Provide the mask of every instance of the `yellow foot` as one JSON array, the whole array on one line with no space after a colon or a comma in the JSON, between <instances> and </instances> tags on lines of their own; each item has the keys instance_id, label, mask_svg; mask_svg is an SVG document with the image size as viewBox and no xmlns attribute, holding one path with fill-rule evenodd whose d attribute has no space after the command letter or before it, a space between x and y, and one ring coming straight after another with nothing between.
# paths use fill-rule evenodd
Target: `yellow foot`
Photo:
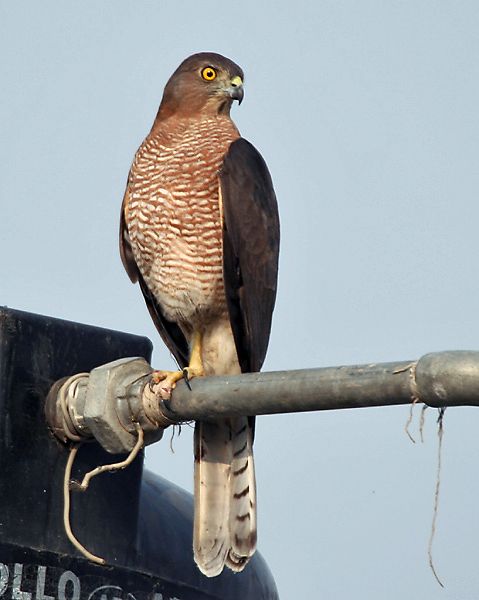
<instances>
[{"instance_id":1,"label":"yellow foot","mask_svg":"<svg viewBox=\"0 0 479 600\"><path fill-rule=\"evenodd\" d=\"M182 371L165 371L162 370L158 371L152 371L151 378L150 388L164 400L170 400L172 391L176 386L176 383L184 376Z\"/></svg>"},{"instance_id":2,"label":"yellow foot","mask_svg":"<svg viewBox=\"0 0 479 600\"><path fill-rule=\"evenodd\" d=\"M201 334L198 332L194 332L191 339L191 349L189 365L181 371L153 371L151 375L151 387L153 385L163 399L168 399L171 395L172 390L176 387L176 383L183 378L188 387L191 389L190 382L191 378L204 376L204 372L201 351Z\"/></svg>"},{"instance_id":3,"label":"yellow foot","mask_svg":"<svg viewBox=\"0 0 479 600\"><path fill-rule=\"evenodd\" d=\"M204 372L202 368L192 366L188 366L181 371L167 371L161 370L152 372L151 377L151 386L154 387L156 392L158 392L163 399L169 399L173 390L179 380L184 379L188 387L191 389L190 380L195 377L203 376Z\"/></svg>"},{"instance_id":4,"label":"yellow foot","mask_svg":"<svg viewBox=\"0 0 479 600\"><path fill-rule=\"evenodd\" d=\"M167 389L170 391L176 387L176 383L184 377L183 371L168 371L161 370L157 371L153 371L151 375L153 384L160 384L161 382L161 387Z\"/></svg>"}]
</instances>

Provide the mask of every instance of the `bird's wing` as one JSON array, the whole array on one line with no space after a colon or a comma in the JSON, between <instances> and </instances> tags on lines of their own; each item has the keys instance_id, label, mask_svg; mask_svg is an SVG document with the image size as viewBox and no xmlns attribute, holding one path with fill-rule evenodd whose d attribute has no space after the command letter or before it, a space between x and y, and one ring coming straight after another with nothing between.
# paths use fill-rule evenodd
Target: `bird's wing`
<instances>
[{"instance_id":1,"label":"bird's wing","mask_svg":"<svg viewBox=\"0 0 479 600\"><path fill-rule=\"evenodd\" d=\"M223 265L225 289L230 318L240 365L243 372L259 371L264 361L269 340L273 310L276 296L280 233L277 203L270 174L264 160L257 150L245 139L241 138L231 144L225 158L219 175L224 226L223 235Z\"/></svg>"},{"instance_id":2,"label":"bird's wing","mask_svg":"<svg viewBox=\"0 0 479 600\"><path fill-rule=\"evenodd\" d=\"M120 221L119 241L121 260L132 282L139 282L146 304L155 325L164 342L175 358L181 368L187 366L189 353L187 341L181 330L177 324L166 319L162 313L161 309L153 294L147 285L141 273L135 260L128 231L125 212L128 206L129 191L127 186L122 206Z\"/></svg>"}]
</instances>

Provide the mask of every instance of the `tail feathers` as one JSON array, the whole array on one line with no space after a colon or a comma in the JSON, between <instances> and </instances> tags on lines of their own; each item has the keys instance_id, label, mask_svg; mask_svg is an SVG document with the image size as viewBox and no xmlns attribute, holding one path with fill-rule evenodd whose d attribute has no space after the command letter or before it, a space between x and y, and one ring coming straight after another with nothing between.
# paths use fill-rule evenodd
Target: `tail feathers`
<instances>
[{"instance_id":1,"label":"tail feathers","mask_svg":"<svg viewBox=\"0 0 479 600\"><path fill-rule=\"evenodd\" d=\"M233 571L241 571L255 551L256 547L256 490L254 466L252 448L252 431L247 418L237 418L231 420L232 430L232 452L233 456L230 475L230 506L229 515L230 549L226 563Z\"/></svg>"},{"instance_id":2,"label":"tail feathers","mask_svg":"<svg viewBox=\"0 0 479 600\"><path fill-rule=\"evenodd\" d=\"M241 417L210 423L197 423L195 429L195 518L193 543L195 560L199 568L205 575L212 577L220 574L225 564L234 571L241 571L255 551L256 545L256 494L252 446L252 430L246 418Z\"/></svg>"},{"instance_id":3,"label":"tail feathers","mask_svg":"<svg viewBox=\"0 0 479 600\"><path fill-rule=\"evenodd\" d=\"M229 548L228 518L229 514L229 477L231 458L230 427L226 422L196 423L195 430L195 474L194 478L195 496L195 506L193 544L195 561L203 574L212 577L221 574Z\"/></svg>"}]
</instances>

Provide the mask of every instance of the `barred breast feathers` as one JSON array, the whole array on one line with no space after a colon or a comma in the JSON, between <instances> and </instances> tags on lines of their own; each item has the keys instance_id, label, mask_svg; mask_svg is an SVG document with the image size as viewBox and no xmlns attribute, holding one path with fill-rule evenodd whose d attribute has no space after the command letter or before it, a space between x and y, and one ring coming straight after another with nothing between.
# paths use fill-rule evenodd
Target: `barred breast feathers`
<instances>
[{"instance_id":1,"label":"barred breast feathers","mask_svg":"<svg viewBox=\"0 0 479 600\"><path fill-rule=\"evenodd\" d=\"M130 191L127 212L127 222L135 259L146 282L161 305L167 318L188 322L197 314L203 312L226 312L226 306L223 284L222 263L222 228L218 190L218 172L230 143L240 135L231 120L225 117L199 119L167 120L148 137L137 152L131 171L129 185Z\"/></svg>"}]
</instances>

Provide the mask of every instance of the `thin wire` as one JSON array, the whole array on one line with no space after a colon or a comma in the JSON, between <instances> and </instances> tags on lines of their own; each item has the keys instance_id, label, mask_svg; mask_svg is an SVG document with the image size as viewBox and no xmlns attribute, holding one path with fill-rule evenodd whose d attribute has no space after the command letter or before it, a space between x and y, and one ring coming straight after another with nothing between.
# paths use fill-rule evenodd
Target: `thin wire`
<instances>
[{"instance_id":1,"label":"thin wire","mask_svg":"<svg viewBox=\"0 0 479 600\"><path fill-rule=\"evenodd\" d=\"M439 408L438 427L438 444L437 467L436 483L434 501L433 518L432 520L430 536L428 546L428 551L429 565L439 585L444 588L444 586L438 576L433 563L432 550L433 542L436 530L436 524L438 511L438 507L440 487L441 462L442 454L443 424L443 420L445 408Z\"/></svg>"},{"instance_id":2,"label":"thin wire","mask_svg":"<svg viewBox=\"0 0 479 600\"><path fill-rule=\"evenodd\" d=\"M96 476L104 472L110 472L123 469L130 465L135 459L142 448L144 443L144 433L139 424L135 422L135 425L138 436L137 442L125 460L115 463L99 466L92 470L86 473L81 483L78 487L81 491L87 490L91 479Z\"/></svg>"},{"instance_id":3,"label":"thin wire","mask_svg":"<svg viewBox=\"0 0 479 600\"><path fill-rule=\"evenodd\" d=\"M72 532L70 520L70 484L72 468L76 455L81 444L78 444L71 447L65 469L63 486L64 506L63 518L65 531L68 538L75 547L88 559L98 564L104 565L106 560L93 554L86 549L78 540Z\"/></svg>"},{"instance_id":4,"label":"thin wire","mask_svg":"<svg viewBox=\"0 0 479 600\"><path fill-rule=\"evenodd\" d=\"M65 531L68 538L75 547L88 559L98 564L104 565L106 560L93 554L84 547L78 540L71 529L70 514L70 509L71 499L70 492L71 476L74 460L81 444L76 444L71 447L65 469L63 486L64 506L63 518ZM78 489L85 491L88 487L91 479L100 474L107 471L114 471L124 469L134 461L143 446L144 440L144 434L139 424L135 423L138 436L137 442L126 459L120 462L99 466L87 473L84 477Z\"/></svg>"},{"instance_id":5,"label":"thin wire","mask_svg":"<svg viewBox=\"0 0 479 600\"><path fill-rule=\"evenodd\" d=\"M404 431L408 436L411 441L411 442L415 444L416 442L414 438L410 432L409 428L412 422L413 418L413 413L414 407L418 401L418 398L414 398L412 403L411 403L409 411L409 415L404 427Z\"/></svg>"},{"instance_id":6,"label":"thin wire","mask_svg":"<svg viewBox=\"0 0 479 600\"><path fill-rule=\"evenodd\" d=\"M412 402L409 411L409 415L404 427L404 431L408 436L412 443L416 444L416 441L410 432L409 428L412 422L413 418L414 407L419 401L419 397L417 396L416 389L415 377L417 362L413 362L405 366L397 369L393 371L393 374L397 374L402 373L409 371L409 376L411 380L412 390Z\"/></svg>"},{"instance_id":7,"label":"thin wire","mask_svg":"<svg viewBox=\"0 0 479 600\"><path fill-rule=\"evenodd\" d=\"M424 435L425 415L426 411L428 407L427 405L423 405L421 411L420 419L419 428L421 443L424 443Z\"/></svg>"},{"instance_id":8,"label":"thin wire","mask_svg":"<svg viewBox=\"0 0 479 600\"><path fill-rule=\"evenodd\" d=\"M79 380L89 375L87 373L79 373L72 376L63 383L58 394L62 413L63 429L68 439L74 442L80 442L86 438L79 435L69 411L69 404L67 397L69 399L73 397L76 391Z\"/></svg>"}]
</instances>

